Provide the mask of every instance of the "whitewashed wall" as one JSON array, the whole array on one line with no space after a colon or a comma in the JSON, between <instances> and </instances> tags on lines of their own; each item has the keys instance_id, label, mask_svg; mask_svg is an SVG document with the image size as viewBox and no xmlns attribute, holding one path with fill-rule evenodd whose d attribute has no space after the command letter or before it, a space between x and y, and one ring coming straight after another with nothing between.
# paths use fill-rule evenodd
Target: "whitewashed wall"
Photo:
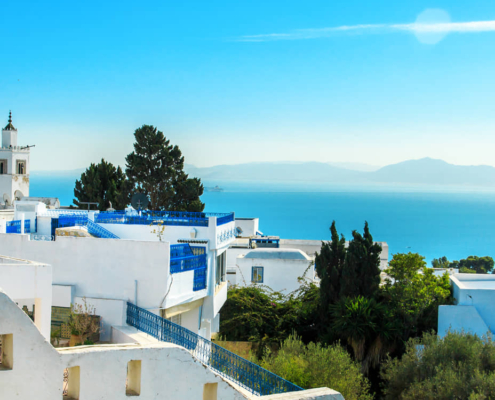
<instances>
[{"instance_id":1,"label":"whitewashed wall","mask_svg":"<svg viewBox=\"0 0 495 400\"><path fill-rule=\"evenodd\" d=\"M286 294L298 289L300 285L297 278L303 276L310 265L311 261L305 260L277 259L267 259L245 258L239 255L237 262L239 269L236 275L237 285L242 286L251 285L252 267L256 266L260 266L264 267L264 279L263 284L276 291L284 291ZM314 270L311 266L306 275L307 278L312 280L314 277ZM240 270L241 276L239 275Z\"/></svg>"},{"instance_id":2,"label":"whitewashed wall","mask_svg":"<svg viewBox=\"0 0 495 400\"><path fill-rule=\"evenodd\" d=\"M141 360L141 392L139 398L145 400L153 400L165 398L170 400L195 399L202 399L205 384L217 384L217 400L263 399L238 390L193 359L185 349L174 345L163 343L145 346L139 345L123 345L85 346L57 351L44 339L21 309L16 306L9 297L0 291L0 334L14 334L14 347L13 351L14 363L12 370L0 370L0 399L29 399L50 400L62 398L63 380L64 369L68 367L80 367L80 399L103 400L129 399L126 393L126 382L128 361ZM341 395L329 389L318 389L313 391L293 393L275 397L280 400L315 399L327 399L344 400Z\"/></svg>"},{"instance_id":3,"label":"whitewashed wall","mask_svg":"<svg viewBox=\"0 0 495 400\"><path fill-rule=\"evenodd\" d=\"M173 274L169 273L170 246L168 242L66 237L57 237L57 241L31 241L28 235L0 234L0 252L13 257L25 257L53 265L53 284L74 286L72 296L135 302L137 280L137 302L139 306L157 313L159 308L168 308L214 295L214 265L215 251L208 251L208 269L207 288L203 290L193 291L194 270ZM113 321L114 317L112 313L106 314L102 312L108 309L103 306L101 316L106 327L108 321ZM214 319L214 307L207 307L204 312L205 318ZM110 332L107 326L106 332Z\"/></svg>"},{"instance_id":4,"label":"whitewashed wall","mask_svg":"<svg viewBox=\"0 0 495 400\"><path fill-rule=\"evenodd\" d=\"M259 230L259 218L236 218L235 221L235 226L240 228L242 231L240 235L240 237L248 237L255 236Z\"/></svg>"},{"instance_id":5,"label":"whitewashed wall","mask_svg":"<svg viewBox=\"0 0 495 400\"><path fill-rule=\"evenodd\" d=\"M488 330L495 331L495 315L494 311L495 297L495 276L491 274L456 274L450 276L453 289L453 296L456 302L456 306L439 306L438 329L439 334L444 335L449 328L459 331L463 330L469 332L475 333L481 336L487 334Z\"/></svg>"},{"instance_id":6,"label":"whitewashed wall","mask_svg":"<svg viewBox=\"0 0 495 400\"><path fill-rule=\"evenodd\" d=\"M52 266L44 264L32 263L22 260L12 260L8 258L0 257L0 286L11 298L20 300L21 306L25 304L31 309L33 303L36 305L35 310L35 318L36 324L45 338L50 339L50 333L52 296Z\"/></svg>"}]
</instances>

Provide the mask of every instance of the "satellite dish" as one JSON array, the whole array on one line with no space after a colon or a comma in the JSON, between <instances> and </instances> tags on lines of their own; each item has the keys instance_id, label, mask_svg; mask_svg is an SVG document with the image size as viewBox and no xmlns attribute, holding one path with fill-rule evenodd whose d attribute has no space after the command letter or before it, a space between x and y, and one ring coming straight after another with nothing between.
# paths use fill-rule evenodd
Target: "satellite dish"
<instances>
[{"instance_id":1,"label":"satellite dish","mask_svg":"<svg viewBox=\"0 0 495 400\"><path fill-rule=\"evenodd\" d=\"M149 199L147 195L143 193L136 193L132 196L131 200L131 204L134 209L139 210L143 209L147 209L149 203Z\"/></svg>"},{"instance_id":2,"label":"satellite dish","mask_svg":"<svg viewBox=\"0 0 495 400\"><path fill-rule=\"evenodd\" d=\"M14 195L15 199L20 201L21 200L22 200L24 196L22 192L20 190L16 190L14 193Z\"/></svg>"},{"instance_id":3,"label":"satellite dish","mask_svg":"<svg viewBox=\"0 0 495 400\"><path fill-rule=\"evenodd\" d=\"M6 193L4 193L3 198L4 201L6 206L8 206L12 204L11 201L10 196Z\"/></svg>"}]
</instances>

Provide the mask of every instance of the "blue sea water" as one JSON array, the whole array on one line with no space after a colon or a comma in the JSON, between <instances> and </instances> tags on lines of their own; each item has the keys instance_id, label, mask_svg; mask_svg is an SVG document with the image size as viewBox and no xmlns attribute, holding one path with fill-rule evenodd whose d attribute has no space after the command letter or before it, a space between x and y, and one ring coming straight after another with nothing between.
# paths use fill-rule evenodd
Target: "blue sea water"
<instances>
[{"instance_id":1,"label":"blue sea water","mask_svg":"<svg viewBox=\"0 0 495 400\"><path fill-rule=\"evenodd\" d=\"M206 203L206 211L215 212L234 211L237 217L259 217L260 229L264 234L277 235L283 238L328 240L330 236L329 227L335 219L338 231L350 239L352 230L363 231L364 221L368 221L374 240L388 242L390 254L412 251L422 254L428 263L434 258L445 256L450 260L457 260L472 255L495 257L495 192L467 191L463 188L437 189L431 187L365 186L325 185L298 183L235 182L204 182L206 187L220 185L224 192L205 192L201 200ZM72 204L75 177L63 176L35 176L31 176L31 196L58 196L62 205Z\"/></svg>"}]
</instances>

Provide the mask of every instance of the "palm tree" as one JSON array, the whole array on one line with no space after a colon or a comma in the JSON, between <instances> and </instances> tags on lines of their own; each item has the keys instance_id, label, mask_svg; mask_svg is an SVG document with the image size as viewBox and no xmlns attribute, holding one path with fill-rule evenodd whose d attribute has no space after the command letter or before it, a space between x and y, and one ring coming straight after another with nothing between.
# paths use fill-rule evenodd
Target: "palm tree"
<instances>
[{"instance_id":1,"label":"palm tree","mask_svg":"<svg viewBox=\"0 0 495 400\"><path fill-rule=\"evenodd\" d=\"M354 298L344 298L334 305L330 306L331 324L331 329L335 335L346 341L353 351L355 359L361 363L363 373L367 374L370 367L376 367L382 358L389 352L393 350L396 336L397 328L387 309L384 305L379 303L373 298L367 298L359 296Z\"/></svg>"}]
</instances>

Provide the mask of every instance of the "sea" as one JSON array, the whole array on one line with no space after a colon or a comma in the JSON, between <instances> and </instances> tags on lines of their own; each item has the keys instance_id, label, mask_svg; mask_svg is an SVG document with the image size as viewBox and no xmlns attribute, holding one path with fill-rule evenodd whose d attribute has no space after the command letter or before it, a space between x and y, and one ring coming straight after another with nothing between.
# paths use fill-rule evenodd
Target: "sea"
<instances>
[{"instance_id":1,"label":"sea","mask_svg":"<svg viewBox=\"0 0 495 400\"><path fill-rule=\"evenodd\" d=\"M259 217L260 231L267 235L274 235L289 239L330 240L330 224L335 221L339 233L351 240L353 229L362 232L366 220L374 240L388 242L390 259L394 253L416 252L425 257L425 261L430 264L432 259L445 256L451 261L465 258L471 255L495 257L495 191L481 188L384 185L362 185L322 184L297 182L219 181L203 181L206 188L220 186L224 191L205 191L201 198L206 205L205 212L235 212L236 217ZM48 176L31 174L30 196L58 197L62 205L72 205L75 176Z\"/></svg>"}]
</instances>

